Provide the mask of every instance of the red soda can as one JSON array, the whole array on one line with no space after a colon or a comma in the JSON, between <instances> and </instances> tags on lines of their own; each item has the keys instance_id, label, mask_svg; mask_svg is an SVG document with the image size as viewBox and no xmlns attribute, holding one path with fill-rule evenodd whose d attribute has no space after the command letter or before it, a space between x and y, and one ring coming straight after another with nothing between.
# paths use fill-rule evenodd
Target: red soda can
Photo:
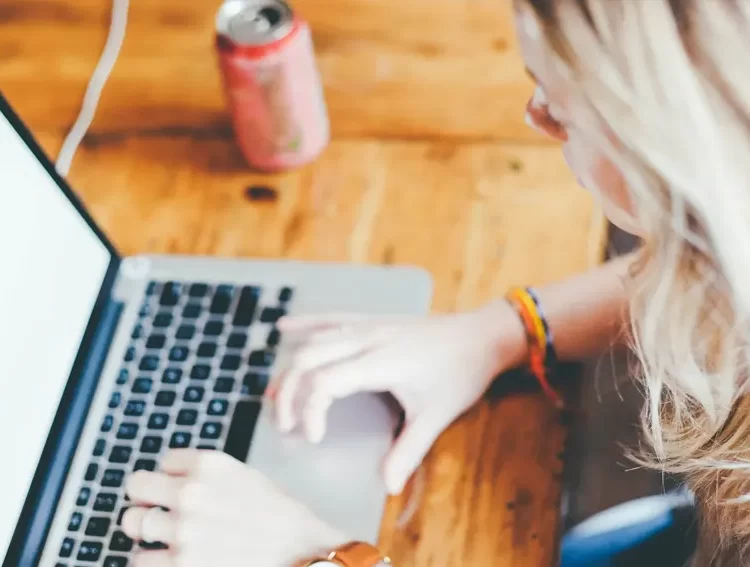
<instances>
[{"instance_id":1,"label":"red soda can","mask_svg":"<svg viewBox=\"0 0 750 567\"><path fill-rule=\"evenodd\" d=\"M330 126L321 83L317 68L309 26L283 0L227 0L219 10L216 21L218 50L225 92L238 144L249 164L259 170L276 171L298 167L313 161L330 142Z\"/></svg>"}]
</instances>

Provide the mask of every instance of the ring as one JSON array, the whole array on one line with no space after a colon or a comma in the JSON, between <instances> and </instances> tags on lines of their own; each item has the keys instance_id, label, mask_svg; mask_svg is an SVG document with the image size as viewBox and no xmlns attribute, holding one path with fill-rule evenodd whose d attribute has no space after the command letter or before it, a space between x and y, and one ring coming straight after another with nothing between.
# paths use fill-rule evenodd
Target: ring
<instances>
[{"instance_id":1,"label":"ring","mask_svg":"<svg viewBox=\"0 0 750 567\"><path fill-rule=\"evenodd\" d=\"M149 532L153 533L153 519L154 514L158 515L162 514L162 510L155 507L147 509L141 520L140 532L141 540L148 543L155 542L158 538L158 536L152 538L146 537Z\"/></svg>"}]
</instances>

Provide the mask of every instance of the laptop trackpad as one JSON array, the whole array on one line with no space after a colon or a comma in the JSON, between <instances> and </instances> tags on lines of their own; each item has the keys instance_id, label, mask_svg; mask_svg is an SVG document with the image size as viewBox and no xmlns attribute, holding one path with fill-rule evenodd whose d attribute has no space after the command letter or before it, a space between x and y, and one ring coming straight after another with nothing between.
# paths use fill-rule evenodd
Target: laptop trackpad
<instances>
[{"instance_id":1,"label":"laptop trackpad","mask_svg":"<svg viewBox=\"0 0 750 567\"><path fill-rule=\"evenodd\" d=\"M310 445L298 431L288 435L281 434L270 421L272 412L266 407L261 413L253 439L248 462L272 479L289 494L303 502L324 520L346 532L350 537L376 543L386 497L381 471L383 460L390 446L396 421L395 414L381 397L373 394L360 394L334 404L329 412L326 438L319 445Z\"/></svg>"}]
</instances>

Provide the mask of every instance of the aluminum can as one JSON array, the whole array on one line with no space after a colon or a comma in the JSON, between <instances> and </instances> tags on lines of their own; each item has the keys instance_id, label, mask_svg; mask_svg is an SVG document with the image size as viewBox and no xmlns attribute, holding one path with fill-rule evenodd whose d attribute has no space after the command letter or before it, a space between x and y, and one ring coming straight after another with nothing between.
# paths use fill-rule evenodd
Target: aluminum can
<instances>
[{"instance_id":1,"label":"aluminum can","mask_svg":"<svg viewBox=\"0 0 750 567\"><path fill-rule=\"evenodd\" d=\"M330 142L330 126L309 26L283 0L227 0L219 10L216 20L217 45L225 92L238 145L250 165L262 171L277 171L295 168L314 161Z\"/></svg>"}]
</instances>

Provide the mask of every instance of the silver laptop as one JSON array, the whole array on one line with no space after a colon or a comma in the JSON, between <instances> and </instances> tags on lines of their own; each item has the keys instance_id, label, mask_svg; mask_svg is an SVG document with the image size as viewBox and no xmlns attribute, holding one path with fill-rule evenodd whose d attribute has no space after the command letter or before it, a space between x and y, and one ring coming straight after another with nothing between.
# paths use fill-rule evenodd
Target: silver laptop
<instances>
[{"instance_id":1,"label":"silver laptop","mask_svg":"<svg viewBox=\"0 0 750 567\"><path fill-rule=\"evenodd\" d=\"M333 311L416 314L427 311L431 294L430 278L419 269L187 257L120 257L0 95L0 256L2 263L0 346L0 547L4 567L126 566L136 546L118 528L126 503L123 492L124 480L133 470L158 468L159 458L171 447L195 447L224 451L261 469L324 519L362 540L376 541L385 500L379 467L392 438L396 417L384 399L375 395L359 395L333 405L328 436L320 446L309 446L299 435L283 436L272 427L268 408L257 401L275 368L283 364L285 342L274 325L281 315Z\"/></svg>"}]
</instances>

